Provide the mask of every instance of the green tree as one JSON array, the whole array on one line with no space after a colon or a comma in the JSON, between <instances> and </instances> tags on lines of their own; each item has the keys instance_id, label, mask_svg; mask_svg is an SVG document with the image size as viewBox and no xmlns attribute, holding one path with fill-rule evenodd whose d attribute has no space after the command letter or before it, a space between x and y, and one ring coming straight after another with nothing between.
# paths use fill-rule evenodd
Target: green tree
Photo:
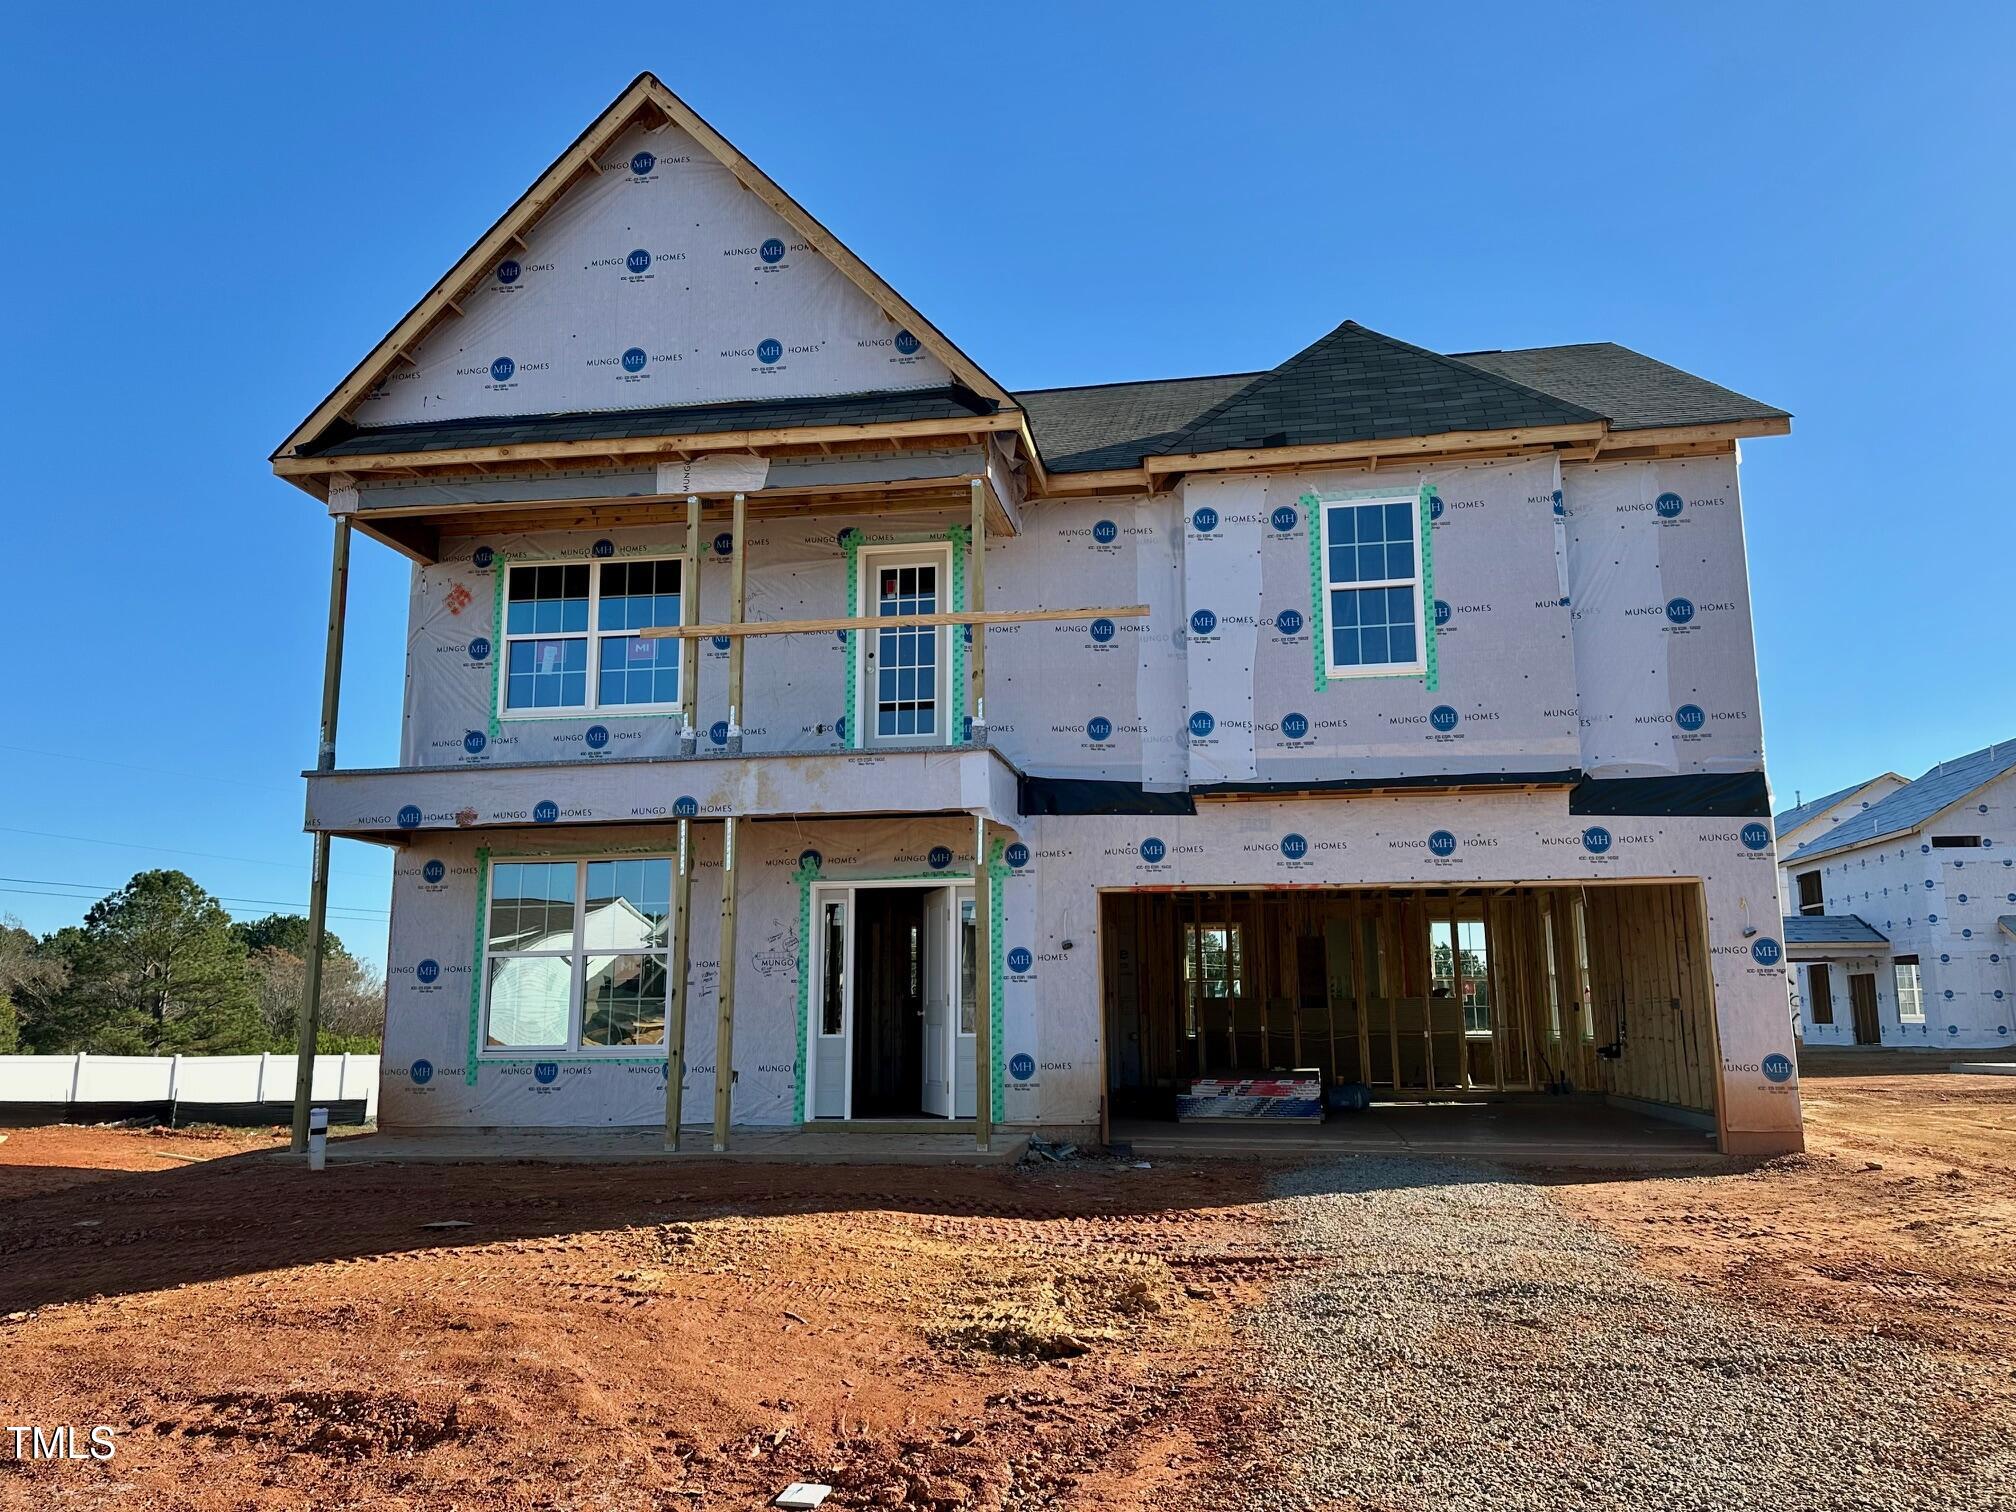
<instances>
[{"instance_id":1,"label":"green tree","mask_svg":"<svg viewBox=\"0 0 2016 1512\"><path fill-rule=\"evenodd\" d=\"M269 948L278 948L304 960L308 952L309 922L305 915L273 913L257 920L236 922L230 927L251 954ZM338 936L324 928L324 957L349 954Z\"/></svg>"},{"instance_id":2,"label":"green tree","mask_svg":"<svg viewBox=\"0 0 2016 1512\"><path fill-rule=\"evenodd\" d=\"M93 905L81 927L52 937L68 964L70 976L53 1029L62 1043L37 1043L38 1050L155 1054L188 1053L243 1053L265 1045L254 993L246 972L246 950L221 905L183 872L163 870L137 873L123 889Z\"/></svg>"},{"instance_id":3,"label":"green tree","mask_svg":"<svg viewBox=\"0 0 2016 1512\"><path fill-rule=\"evenodd\" d=\"M40 1038L59 1015L57 1005L70 975L61 950L48 941L40 942L12 916L0 921L0 1053L35 1053L42 1048Z\"/></svg>"}]
</instances>

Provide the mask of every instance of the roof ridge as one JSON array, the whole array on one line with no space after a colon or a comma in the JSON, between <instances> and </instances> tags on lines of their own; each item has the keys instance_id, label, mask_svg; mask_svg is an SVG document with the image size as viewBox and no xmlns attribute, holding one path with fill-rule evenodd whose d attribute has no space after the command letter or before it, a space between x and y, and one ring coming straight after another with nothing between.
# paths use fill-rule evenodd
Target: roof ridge
<instances>
[{"instance_id":1,"label":"roof ridge","mask_svg":"<svg viewBox=\"0 0 2016 1512\"><path fill-rule=\"evenodd\" d=\"M1107 381L1102 383L1053 385L1041 388L1013 389L1008 391L1014 396L1070 392L1176 383L1200 382L1237 377L1250 379L1264 375L1272 369L1188 375L1178 377Z\"/></svg>"}]
</instances>

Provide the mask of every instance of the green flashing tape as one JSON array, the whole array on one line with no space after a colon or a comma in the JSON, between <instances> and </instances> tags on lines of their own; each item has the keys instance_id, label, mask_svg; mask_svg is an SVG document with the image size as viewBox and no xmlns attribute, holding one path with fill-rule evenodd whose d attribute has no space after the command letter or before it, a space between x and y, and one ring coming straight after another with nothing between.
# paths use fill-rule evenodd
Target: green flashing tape
<instances>
[{"instance_id":1,"label":"green flashing tape","mask_svg":"<svg viewBox=\"0 0 2016 1512\"><path fill-rule=\"evenodd\" d=\"M1314 689L1319 692L1326 691L1329 681L1327 671L1325 615L1322 562L1322 540L1323 524L1320 498L1312 493L1301 496L1301 501L1309 524L1310 612L1309 616L1314 666Z\"/></svg>"},{"instance_id":2,"label":"green flashing tape","mask_svg":"<svg viewBox=\"0 0 2016 1512\"><path fill-rule=\"evenodd\" d=\"M956 626L949 637L951 648L949 672L950 684L948 705L949 733L954 744L966 744L965 724L967 699L966 650L973 628L969 626ZM963 612L967 606L967 554L971 528L955 524L946 532L951 548L951 598L953 612Z\"/></svg>"},{"instance_id":3,"label":"green flashing tape","mask_svg":"<svg viewBox=\"0 0 2016 1512\"><path fill-rule=\"evenodd\" d=\"M495 577L493 600L493 627L491 641L488 738L495 741L501 733L501 710L500 687L501 669L507 647L505 624L506 557L500 553L492 553Z\"/></svg>"},{"instance_id":4,"label":"green flashing tape","mask_svg":"<svg viewBox=\"0 0 2016 1512\"><path fill-rule=\"evenodd\" d=\"M1419 532L1421 544L1421 594L1425 658L1425 690L1431 692L1438 691L1439 673L1434 587L1432 533L1432 515L1435 493L1432 486L1424 481L1419 496Z\"/></svg>"},{"instance_id":5,"label":"green flashing tape","mask_svg":"<svg viewBox=\"0 0 2016 1512\"><path fill-rule=\"evenodd\" d=\"M798 1001L799 1023L797 1064L795 1068L794 1121L801 1124L806 1121L806 1076L811 1054L810 958L813 947L811 929L811 889L819 874L817 867L802 860L794 875L799 891L799 914Z\"/></svg>"},{"instance_id":6,"label":"green flashing tape","mask_svg":"<svg viewBox=\"0 0 2016 1512\"><path fill-rule=\"evenodd\" d=\"M487 916L487 894L490 877L490 853L487 847L479 847L476 853L477 867L477 889L474 916L469 1026L465 1067L465 1083L473 1087L477 1083L480 1043L481 1006L484 983L484 934Z\"/></svg>"},{"instance_id":7,"label":"green flashing tape","mask_svg":"<svg viewBox=\"0 0 2016 1512\"><path fill-rule=\"evenodd\" d=\"M990 1062L988 1082L992 1122L998 1123L1003 1119L1005 1103L1005 1017L1004 1002L1005 980L1005 926L1004 883L1011 871L1002 859L1006 843L997 838L991 844L987 864L989 881L990 985Z\"/></svg>"}]
</instances>

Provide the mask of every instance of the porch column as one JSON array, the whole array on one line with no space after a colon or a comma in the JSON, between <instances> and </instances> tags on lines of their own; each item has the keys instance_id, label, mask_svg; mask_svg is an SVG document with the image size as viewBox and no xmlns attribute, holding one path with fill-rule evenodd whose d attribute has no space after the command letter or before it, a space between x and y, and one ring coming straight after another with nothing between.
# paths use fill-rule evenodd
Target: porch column
<instances>
[{"instance_id":1,"label":"porch column","mask_svg":"<svg viewBox=\"0 0 2016 1512\"><path fill-rule=\"evenodd\" d=\"M732 815L724 820L723 872L718 981L718 1017L714 1097L713 1149L724 1153L728 1148L734 1074L732 1065L734 996L736 973L736 929L738 864L737 847L738 820ZM734 549L739 559L742 544L738 536Z\"/></svg>"},{"instance_id":2,"label":"porch column","mask_svg":"<svg viewBox=\"0 0 2016 1512\"><path fill-rule=\"evenodd\" d=\"M734 495L732 511L731 596L730 622L739 627L745 620L747 552L745 495L739 492ZM742 751L743 675L745 637L737 634L731 636L729 645L727 755L740 755Z\"/></svg>"},{"instance_id":3,"label":"porch column","mask_svg":"<svg viewBox=\"0 0 2016 1512\"><path fill-rule=\"evenodd\" d=\"M697 495L689 495L687 502L687 527L681 579L682 624L699 623L700 589L701 502ZM699 643L696 638L681 638L679 650L682 727L680 738L680 755L689 757L697 752L697 737Z\"/></svg>"},{"instance_id":4,"label":"porch column","mask_svg":"<svg viewBox=\"0 0 2016 1512\"><path fill-rule=\"evenodd\" d=\"M668 995L667 1048L667 1080L665 1114L665 1148L675 1151L679 1149L683 1083L687 1067L685 1048L688 1013L688 991L692 874L691 821L683 817L678 820L678 851L673 904L675 911ZM682 657L686 646L694 642L682 642Z\"/></svg>"},{"instance_id":5,"label":"porch column","mask_svg":"<svg viewBox=\"0 0 2016 1512\"><path fill-rule=\"evenodd\" d=\"M297 1020L297 1069L292 1121L291 1149L296 1153L306 1152L315 1054L319 1030L319 1011L327 911L330 838L325 831L314 833L309 916L309 932L302 1003ZM316 765L317 772L334 769L339 709L351 526L349 516L341 515L334 523L320 728Z\"/></svg>"},{"instance_id":6,"label":"porch column","mask_svg":"<svg viewBox=\"0 0 2016 1512\"><path fill-rule=\"evenodd\" d=\"M984 611L986 582L985 563L986 517L985 483L976 477L970 482L971 548L967 588L968 608L974 611ZM970 660L973 697L970 743L981 746L987 743L984 701L985 691L985 671L984 624L975 623L966 628L970 636ZM953 731L955 738L962 732Z\"/></svg>"},{"instance_id":7,"label":"porch column","mask_svg":"<svg viewBox=\"0 0 2016 1512\"><path fill-rule=\"evenodd\" d=\"M992 1120L992 982L991 978L992 942L991 916L992 882L987 860L987 825L984 815L976 815L976 833L974 878L975 906L975 1126L977 1150L984 1153L990 1149Z\"/></svg>"}]
</instances>

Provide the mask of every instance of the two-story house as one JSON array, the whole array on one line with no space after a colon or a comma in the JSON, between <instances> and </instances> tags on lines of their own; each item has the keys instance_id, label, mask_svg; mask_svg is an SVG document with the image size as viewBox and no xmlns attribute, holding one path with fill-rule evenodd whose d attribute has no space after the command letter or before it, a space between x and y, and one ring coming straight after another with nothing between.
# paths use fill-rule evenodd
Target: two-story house
<instances>
[{"instance_id":1,"label":"two-story house","mask_svg":"<svg viewBox=\"0 0 2016 1512\"><path fill-rule=\"evenodd\" d=\"M1938 764L1910 783L1890 774L1780 817L1779 833L1788 913L1780 933L1796 977L1800 1034L1811 1043L1972 1048L2008 1045L2016 1034L2016 774L2016 739Z\"/></svg>"},{"instance_id":2,"label":"two-story house","mask_svg":"<svg viewBox=\"0 0 2016 1512\"><path fill-rule=\"evenodd\" d=\"M1739 439L1786 432L1785 413L1610 343L1443 355L1346 322L1268 371L1012 393L654 77L634 82L279 447L275 471L326 504L336 526L331 658L340 651L344 563L354 533L413 559L403 752L396 769L337 767L332 682L309 830L396 846L382 1122L404 1126L710 1125L718 1147L739 1127L816 1124L1091 1130L1110 1115L1165 1116L1192 1080L1300 1068L1392 1098L1570 1089L1711 1127L1731 1152L1800 1146L1738 487Z\"/></svg>"}]
</instances>

